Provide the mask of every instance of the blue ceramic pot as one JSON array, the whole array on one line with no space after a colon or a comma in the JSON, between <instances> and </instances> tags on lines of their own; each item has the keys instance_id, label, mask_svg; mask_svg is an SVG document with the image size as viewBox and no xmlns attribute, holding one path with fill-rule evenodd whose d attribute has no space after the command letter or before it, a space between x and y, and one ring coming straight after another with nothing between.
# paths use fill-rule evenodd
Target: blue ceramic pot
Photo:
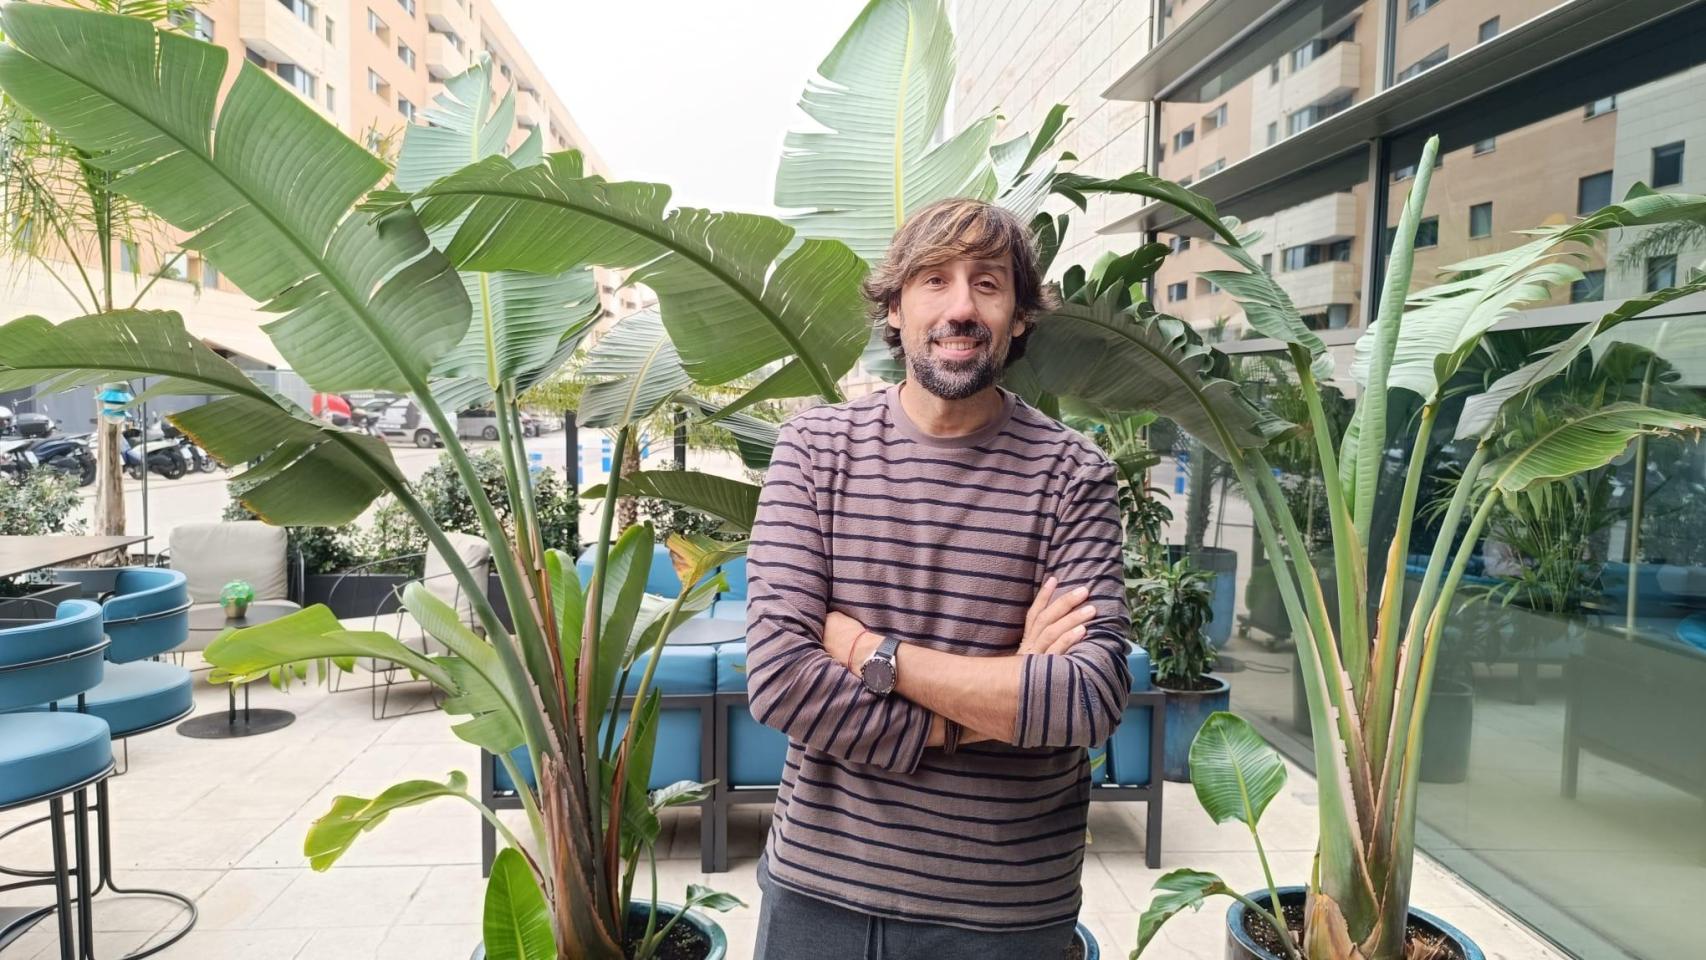
<instances>
[{"instance_id":1,"label":"blue ceramic pot","mask_svg":"<svg viewBox=\"0 0 1706 960\"><path fill-rule=\"evenodd\" d=\"M1099 946L1097 940L1086 926L1080 922L1076 928L1076 935L1083 948L1083 954L1084 960L1099 960Z\"/></svg>"},{"instance_id":2,"label":"blue ceramic pot","mask_svg":"<svg viewBox=\"0 0 1706 960\"><path fill-rule=\"evenodd\" d=\"M710 945L703 960L726 960L728 949L726 935L717 923L697 911L687 913L681 922L692 925ZM657 906L661 925L679 912L680 906L660 902ZM629 917L645 917L648 904L630 903ZM471 960L485 960L487 952L481 944L473 952ZM1087 953L1087 960L1093 960L1093 954Z\"/></svg>"},{"instance_id":3,"label":"blue ceramic pot","mask_svg":"<svg viewBox=\"0 0 1706 960\"><path fill-rule=\"evenodd\" d=\"M1242 902L1234 902L1227 914L1226 960L1283 960L1257 944L1245 931L1245 916L1247 909ZM1476 944L1455 927L1432 915L1412 907L1409 915L1412 924L1432 933L1442 935L1457 946L1467 960L1486 960L1486 956ZM1306 888L1299 886L1278 887L1278 894L1283 904L1301 903L1306 898ZM1247 894L1249 899L1265 909L1271 898L1266 890Z\"/></svg>"},{"instance_id":4,"label":"blue ceramic pot","mask_svg":"<svg viewBox=\"0 0 1706 960\"><path fill-rule=\"evenodd\" d=\"M1189 753L1192 742L1210 714L1229 709L1229 686L1224 680L1210 675L1203 678L1215 684L1213 688L1194 691L1184 691L1162 688L1165 696L1164 780L1175 782L1190 782Z\"/></svg>"}]
</instances>

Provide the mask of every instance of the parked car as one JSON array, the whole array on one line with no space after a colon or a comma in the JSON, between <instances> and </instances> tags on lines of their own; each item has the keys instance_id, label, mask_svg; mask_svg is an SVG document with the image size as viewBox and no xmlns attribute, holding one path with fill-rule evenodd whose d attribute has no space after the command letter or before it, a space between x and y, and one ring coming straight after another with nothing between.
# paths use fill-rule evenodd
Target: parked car
<instances>
[{"instance_id":1,"label":"parked car","mask_svg":"<svg viewBox=\"0 0 1706 960\"><path fill-rule=\"evenodd\" d=\"M373 401L369 412L374 413L373 428L379 436L392 439L408 439L416 446L424 449L442 445L442 440L430 421L413 400L406 398L398 398L387 401ZM385 404L381 407L377 406L381 402Z\"/></svg>"},{"instance_id":2,"label":"parked car","mask_svg":"<svg viewBox=\"0 0 1706 960\"><path fill-rule=\"evenodd\" d=\"M499 438L499 433L496 416L491 409L475 408L458 413L458 437L465 439L479 439L494 441ZM524 437L537 437L549 429L543 419L535 415L522 411L519 416Z\"/></svg>"}]
</instances>

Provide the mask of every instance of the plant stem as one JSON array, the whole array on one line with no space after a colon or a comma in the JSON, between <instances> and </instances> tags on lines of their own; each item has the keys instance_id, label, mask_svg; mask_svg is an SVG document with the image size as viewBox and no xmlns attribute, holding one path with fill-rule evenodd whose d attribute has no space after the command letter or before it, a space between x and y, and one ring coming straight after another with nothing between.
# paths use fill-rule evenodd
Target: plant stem
<instances>
[{"instance_id":1,"label":"plant stem","mask_svg":"<svg viewBox=\"0 0 1706 960\"><path fill-rule=\"evenodd\" d=\"M1300 389L1307 405L1329 509L1330 523L1334 541L1336 589L1340 614L1340 635L1351 639L1342 645L1342 654L1355 692L1360 694L1366 670L1366 633L1358 630L1365 624L1366 554L1362 542L1355 537L1355 527L1340 484L1337 455L1312 367L1312 358L1302 346L1293 345L1290 349L1294 366L1298 372Z\"/></svg>"},{"instance_id":2,"label":"plant stem","mask_svg":"<svg viewBox=\"0 0 1706 960\"><path fill-rule=\"evenodd\" d=\"M593 850L602 849L602 783L601 754L596 748L597 729L595 722L603 706L591 704L591 681L597 670L598 648L601 641L603 600L615 506L620 483L622 457L629 442L630 426L624 425L619 431L614 444L611 473L606 486L593 572L589 589L581 647L581 661L578 667L580 683L578 700L584 746L583 755L589 787L588 806L592 813Z\"/></svg>"},{"instance_id":3,"label":"plant stem","mask_svg":"<svg viewBox=\"0 0 1706 960\"><path fill-rule=\"evenodd\" d=\"M494 827L497 832L502 835L508 845L526 858L537 875L540 871L538 866L519 840L495 812L475 798L466 794L457 794L480 812L483 818ZM525 784L518 784L518 791L525 789Z\"/></svg>"},{"instance_id":4,"label":"plant stem","mask_svg":"<svg viewBox=\"0 0 1706 960\"><path fill-rule=\"evenodd\" d=\"M1638 595L1638 577L1640 529L1644 511L1645 488L1648 436L1644 433L1637 437L1633 465L1634 473L1628 542L1625 629L1625 636L1630 639L1634 638ZM1649 406L1658 360L1656 353L1648 362L1641 386L1640 403L1643 407ZM1662 326L1657 342L1663 343L1664 330Z\"/></svg>"},{"instance_id":5,"label":"plant stem","mask_svg":"<svg viewBox=\"0 0 1706 960\"><path fill-rule=\"evenodd\" d=\"M1416 501L1425 464L1430 435L1439 409L1437 401L1424 406L1411 452L1409 465L1399 507L1397 527L1388 552L1378 609L1379 617L1375 640L1374 675L1364 696L1373 769L1379 769L1384 761L1387 748L1387 727L1390 722L1395 678L1402 638L1398 634L1402 586L1406 581L1407 558Z\"/></svg>"},{"instance_id":6,"label":"plant stem","mask_svg":"<svg viewBox=\"0 0 1706 960\"><path fill-rule=\"evenodd\" d=\"M546 849L548 837L537 801L512 756L506 752L496 756L510 777L527 815L536 841L542 850Z\"/></svg>"}]
</instances>

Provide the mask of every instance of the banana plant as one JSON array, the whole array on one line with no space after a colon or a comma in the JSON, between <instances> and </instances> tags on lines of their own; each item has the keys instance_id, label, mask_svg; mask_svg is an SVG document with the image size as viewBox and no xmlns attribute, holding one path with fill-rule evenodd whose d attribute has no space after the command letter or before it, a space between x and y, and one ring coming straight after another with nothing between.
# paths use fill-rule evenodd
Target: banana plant
<instances>
[{"instance_id":1,"label":"banana plant","mask_svg":"<svg viewBox=\"0 0 1706 960\"><path fill-rule=\"evenodd\" d=\"M1092 285L1039 324L1021 366L1048 392L1112 413L1149 410L1169 418L1228 463L1247 497L1295 637L1311 718L1320 798L1318 856L1298 952L1309 960L1396 960L1402 953L1409 904L1421 739L1446 613L1489 516L1501 501L1612 462L1637 438L1701 430L1706 419L1628 402L1554 411L1544 431L1514 429L1533 420L1521 407L1597 336L1659 304L1705 288L1698 274L1681 286L1628 301L1468 402L1456 438L1475 447L1445 515L1410 615L1404 617L1403 588L1416 502L1444 387L1497 323L1581 276L1578 264L1606 233L1623 227L1706 221L1706 197L1655 193L1639 185L1623 200L1576 222L1531 230L1516 248L1450 265L1436 285L1410 292L1414 240L1438 144L1428 142L1399 222L1375 321L1359 342L1352 374L1363 387L1348 427L1335 438L1322 406L1319 382L1332 369L1321 340L1305 326L1286 293L1248 251L1254 237L1199 195L1145 173L1121 177L1120 189L1168 203L1202 223L1236 268L1204 274L1239 300L1253 329L1280 342L1307 405L1308 429L1263 414L1227 378L1227 359L1184 324L1118 284ZM1329 506L1339 606L1337 620L1264 451L1275 439L1311 435ZM1388 450L1386 406L1400 389L1423 401L1393 531L1372 528L1375 485ZM1222 883L1176 879L1162 885L1167 903L1188 905L1227 891ZM1371 580L1370 549L1386 544L1385 579ZM1139 948L1172 911L1162 909L1146 921ZM1122 257L1135 269L1141 250Z\"/></svg>"},{"instance_id":2,"label":"banana plant","mask_svg":"<svg viewBox=\"0 0 1706 960\"><path fill-rule=\"evenodd\" d=\"M620 958L633 883L663 807L693 798L700 784L647 793L659 698L651 683L658 656L675 626L704 607L722 584L715 573L740 547L677 538L669 546L680 577L693 586L671 601L643 594L652 553L649 527L612 531L620 468L606 486L592 578L583 587L571 558L541 540L533 511L517 511L512 530L497 519L450 418L465 399L512 413L515 393L552 369L583 332L586 268L630 269L661 295L651 343L672 353L687 383L714 386L756 374L760 398L817 394L831 400L866 338L858 287L866 265L838 240L794 241L793 228L767 217L670 207L668 187L588 176L576 151L539 156L535 143L504 153L508 106L493 105L480 67L448 85L430 130L412 131L395 182L378 191L387 168L263 70L243 62L227 86L228 51L127 17L16 2L0 9L0 88L112 179L112 190L162 218L274 319L263 327L292 367L317 391L384 389L410 394L434 425L471 496L513 619L507 626L378 440L319 422L191 337L177 313L119 309L55 323L29 316L0 326L0 384L60 388L118 377L152 377L154 393L214 396L174 421L224 463L250 465L236 478L243 502L275 524L341 525L388 493L418 522L473 606L473 630L416 583L405 592L409 611L449 654L423 657L383 634L345 629L324 605L222 639L205 654L222 676L244 680L304 661L370 656L408 669L441 689L457 736L498 756L521 789L526 828L506 837L486 903L493 958ZM310 833L306 852L315 867L330 867L354 839L403 806L447 797L475 803L455 774L438 784L408 783L371 798L340 798ZM616 432L616 463L653 399L651 376L608 373L601 423ZM524 464L505 463L521 503L530 500ZM732 899L692 889L687 902L725 909ZM638 948L653 951L667 930L651 929ZM511 752L524 746L531 782Z\"/></svg>"}]
</instances>

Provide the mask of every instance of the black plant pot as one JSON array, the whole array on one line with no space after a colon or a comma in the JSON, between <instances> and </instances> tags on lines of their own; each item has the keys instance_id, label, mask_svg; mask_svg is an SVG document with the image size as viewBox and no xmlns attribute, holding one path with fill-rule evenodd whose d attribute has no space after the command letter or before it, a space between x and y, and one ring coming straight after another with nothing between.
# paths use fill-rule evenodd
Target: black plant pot
<instances>
[{"instance_id":1,"label":"black plant pot","mask_svg":"<svg viewBox=\"0 0 1706 960\"><path fill-rule=\"evenodd\" d=\"M54 618L57 605L65 600L78 599L83 595L81 585L75 582L65 583L56 582L31 585L26 593L20 596L0 599L0 629L22 626Z\"/></svg>"},{"instance_id":2,"label":"black plant pot","mask_svg":"<svg viewBox=\"0 0 1706 960\"><path fill-rule=\"evenodd\" d=\"M1226 960L1285 960L1282 956L1271 953L1257 943L1246 930L1247 909L1243 903L1235 902L1227 912ZM1476 944L1455 927L1428 913L1412 908L1409 915L1411 924L1431 934L1444 937L1457 948L1463 960L1486 960L1485 954ZM1277 888L1281 903L1288 906L1302 904L1306 898L1306 888L1294 886ZM1268 907L1271 898L1266 890L1247 894L1248 898L1264 909Z\"/></svg>"}]
</instances>

